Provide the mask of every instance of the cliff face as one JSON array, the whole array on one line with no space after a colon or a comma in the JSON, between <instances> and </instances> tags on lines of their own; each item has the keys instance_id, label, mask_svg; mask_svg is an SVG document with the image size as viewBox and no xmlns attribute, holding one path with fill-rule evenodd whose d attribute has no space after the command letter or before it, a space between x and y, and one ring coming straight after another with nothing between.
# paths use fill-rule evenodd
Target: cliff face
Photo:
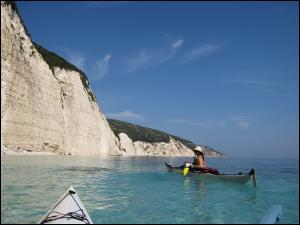
<instances>
[{"instance_id":1,"label":"cliff face","mask_svg":"<svg viewBox=\"0 0 300 225\"><path fill-rule=\"evenodd\" d=\"M107 119L108 122L116 136L119 137L119 147L122 151L122 155L127 156L179 156L190 157L195 155L192 150L196 145L192 142L188 140L157 130L118 120L112 119ZM220 157L225 156L219 152L208 146L198 144L203 148L205 156L212 157Z\"/></svg>"},{"instance_id":2,"label":"cliff face","mask_svg":"<svg viewBox=\"0 0 300 225\"><path fill-rule=\"evenodd\" d=\"M227 157L226 155L208 146L199 144L202 148L205 156L210 157Z\"/></svg>"},{"instance_id":3,"label":"cliff face","mask_svg":"<svg viewBox=\"0 0 300 225\"><path fill-rule=\"evenodd\" d=\"M120 147L123 156L183 156L190 157L194 155L190 148L186 146L180 142L172 138L171 137L169 142L162 142L152 143L140 141L137 141L133 142L125 133L121 133L117 136L119 136L120 144L119 148Z\"/></svg>"},{"instance_id":4,"label":"cliff face","mask_svg":"<svg viewBox=\"0 0 300 225\"><path fill-rule=\"evenodd\" d=\"M134 156L193 156L191 149L194 145L192 142L163 132L119 121L109 120L110 126L105 117L101 112L88 82L86 75L76 67L55 54L32 42L18 12L15 3L1 2L1 153L5 154L12 150L13 153L26 153L30 152L49 153L58 153L78 155L100 155L104 156L111 155Z\"/></svg>"},{"instance_id":5,"label":"cliff face","mask_svg":"<svg viewBox=\"0 0 300 225\"><path fill-rule=\"evenodd\" d=\"M85 155L98 155L117 154L119 151L116 138L109 126L104 116L101 112L96 102L91 97L91 91L87 81L85 85L81 74L77 71L73 70L68 70L58 67L50 68L33 44L20 20L20 18L11 5L1 1L1 148L18 149L24 149L30 151L39 151L76 154Z\"/></svg>"}]
</instances>

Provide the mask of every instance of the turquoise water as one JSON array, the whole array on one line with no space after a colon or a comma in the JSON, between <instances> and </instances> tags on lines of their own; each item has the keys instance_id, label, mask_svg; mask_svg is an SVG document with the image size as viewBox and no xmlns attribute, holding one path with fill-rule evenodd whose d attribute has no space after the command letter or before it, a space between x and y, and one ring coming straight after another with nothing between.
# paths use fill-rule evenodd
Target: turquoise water
<instances>
[{"instance_id":1,"label":"turquoise water","mask_svg":"<svg viewBox=\"0 0 300 225\"><path fill-rule=\"evenodd\" d=\"M299 223L299 160L250 159L233 159L211 158L207 159L209 166L217 168L222 172L249 171L253 166L257 172L257 189L253 188L252 182L245 184L234 184L219 182L206 181L193 177L184 177L178 174L167 172L164 165L165 161L178 166L186 159L166 158L120 158L100 159L93 157L55 156L1 156L1 223L36 223L49 209L71 184L76 189L82 201L89 213L94 223L248 223L258 223L264 215L273 204L281 204L283 208L283 216L279 223Z\"/></svg>"}]
</instances>

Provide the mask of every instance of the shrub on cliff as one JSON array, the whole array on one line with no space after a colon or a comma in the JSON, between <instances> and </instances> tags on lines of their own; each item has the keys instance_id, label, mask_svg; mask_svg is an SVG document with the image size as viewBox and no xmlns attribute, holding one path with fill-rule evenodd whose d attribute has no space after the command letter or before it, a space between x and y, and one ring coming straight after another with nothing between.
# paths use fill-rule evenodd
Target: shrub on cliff
<instances>
[{"instance_id":1,"label":"shrub on cliff","mask_svg":"<svg viewBox=\"0 0 300 225\"><path fill-rule=\"evenodd\" d=\"M161 131L149 128L144 127L126 122L113 119L107 119L108 122L113 131L116 136L121 133L126 133L130 139L134 142L137 141L141 141L151 143L164 142L168 143L170 141L170 137L171 137L176 140L179 141L188 147L192 148L196 145L194 143L188 140L172 135L165 133Z\"/></svg>"}]
</instances>

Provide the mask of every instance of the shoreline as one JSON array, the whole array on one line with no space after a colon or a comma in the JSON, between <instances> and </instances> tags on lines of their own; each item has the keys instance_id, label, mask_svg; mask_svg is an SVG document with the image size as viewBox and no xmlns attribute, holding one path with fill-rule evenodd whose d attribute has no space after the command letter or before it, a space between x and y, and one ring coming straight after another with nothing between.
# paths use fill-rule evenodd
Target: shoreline
<instances>
[{"instance_id":1,"label":"shoreline","mask_svg":"<svg viewBox=\"0 0 300 225\"><path fill-rule=\"evenodd\" d=\"M14 150L1 147L1 156L8 155L15 155L19 156L28 155L48 155L46 156L53 155L61 155L56 153L50 152L40 152L30 151L22 149Z\"/></svg>"},{"instance_id":2,"label":"shoreline","mask_svg":"<svg viewBox=\"0 0 300 225\"><path fill-rule=\"evenodd\" d=\"M77 154L73 155L69 153L63 153L45 152L41 152L33 151L22 149L9 149L5 147L2 146L1 149L1 156L24 156L22 155L31 156L98 156L100 157L101 155L87 155L81 154L83 155ZM175 158L189 158L193 156L187 156L177 155L179 156L173 155L108 155L108 157L119 157L126 158L137 157L135 158L144 157L154 158L156 157ZM225 156L210 156L208 155L205 157L210 158L228 158Z\"/></svg>"}]
</instances>

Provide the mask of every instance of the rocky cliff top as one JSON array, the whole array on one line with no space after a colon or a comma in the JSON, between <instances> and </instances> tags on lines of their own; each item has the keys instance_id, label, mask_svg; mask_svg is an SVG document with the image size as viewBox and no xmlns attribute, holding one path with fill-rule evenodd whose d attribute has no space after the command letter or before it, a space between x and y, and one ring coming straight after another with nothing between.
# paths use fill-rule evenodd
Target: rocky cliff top
<instances>
[{"instance_id":1,"label":"rocky cliff top","mask_svg":"<svg viewBox=\"0 0 300 225\"><path fill-rule=\"evenodd\" d=\"M133 142L142 141L140 142L153 143L157 143L162 142L169 143L171 139L171 138L183 144L189 148L193 148L197 145L192 142L192 141L178 137L179 136L172 135L155 129L149 128L144 127L130 123L114 119L107 119L108 122L115 135L117 136L121 133L125 133ZM210 156L224 156L224 154L208 146L199 144L203 147L205 155Z\"/></svg>"},{"instance_id":2,"label":"rocky cliff top","mask_svg":"<svg viewBox=\"0 0 300 225\"><path fill-rule=\"evenodd\" d=\"M54 73L54 68L56 67L70 71L75 71L79 73L83 85L86 91L89 95L90 100L94 101L95 103L96 99L96 98L89 86L89 82L87 77L85 73L72 64L67 61L63 58L55 53L48 50L43 47L34 41L33 43L38 52L40 53L44 60L48 65L52 72Z\"/></svg>"},{"instance_id":3,"label":"rocky cliff top","mask_svg":"<svg viewBox=\"0 0 300 225\"><path fill-rule=\"evenodd\" d=\"M39 44L33 41L29 32L20 14L17 6L15 2L16 1L2 1L1 4L5 5L9 5L11 8L19 18L27 36L31 39L32 43L35 48L40 54L45 62L46 62L53 73L54 73L55 66L56 67L69 71L75 71L79 73L80 75L81 80L84 87L89 96L90 100L95 102L96 101L96 97L89 86L89 82L86 74L74 65L55 53L48 50ZM31 53L34 54L34 51ZM34 49L32 46L32 50Z\"/></svg>"},{"instance_id":4,"label":"rocky cliff top","mask_svg":"<svg viewBox=\"0 0 300 225\"><path fill-rule=\"evenodd\" d=\"M194 143L188 140L181 138L177 136L166 133L155 129L149 128L144 127L126 122L118 120L112 119L107 119L107 120L109 124L116 136L121 133L126 133L130 139L134 142L137 141L141 141L151 143L166 142L166 143L170 142L171 137L176 140L179 141L188 147L192 148L196 145Z\"/></svg>"}]
</instances>

